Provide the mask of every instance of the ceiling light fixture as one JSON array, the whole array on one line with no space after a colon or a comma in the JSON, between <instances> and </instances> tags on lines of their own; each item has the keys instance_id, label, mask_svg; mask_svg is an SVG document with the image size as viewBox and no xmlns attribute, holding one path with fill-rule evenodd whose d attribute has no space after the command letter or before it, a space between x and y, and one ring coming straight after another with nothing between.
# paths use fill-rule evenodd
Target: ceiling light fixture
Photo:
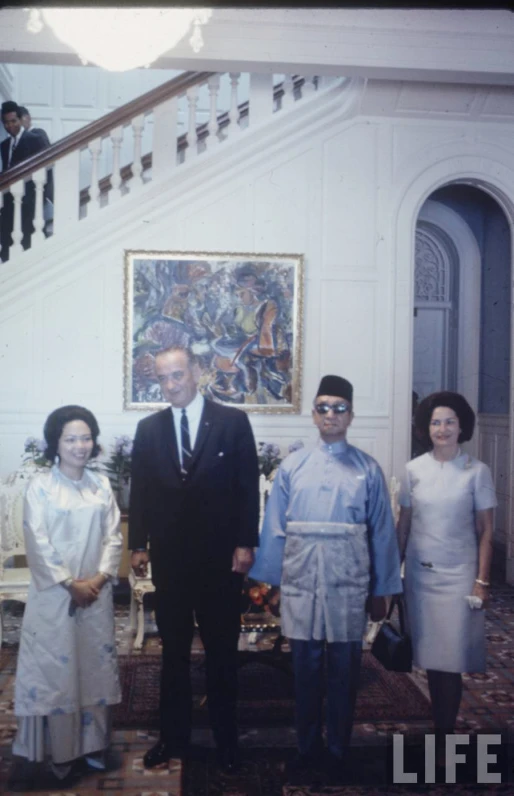
<instances>
[{"instance_id":1,"label":"ceiling light fixture","mask_svg":"<svg viewBox=\"0 0 514 796\"><path fill-rule=\"evenodd\" d=\"M173 48L194 27L189 42L194 52L199 52L203 45L201 26L209 20L213 10L206 8L157 8L107 9L85 8L81 9L51 8L29 9L27 28L31 33L39 33L46 24L58 38L76 52L83 64L92 63L110 71L125 71L143 66L147 67L160 56Z\"/></svg>"}]
</instances>

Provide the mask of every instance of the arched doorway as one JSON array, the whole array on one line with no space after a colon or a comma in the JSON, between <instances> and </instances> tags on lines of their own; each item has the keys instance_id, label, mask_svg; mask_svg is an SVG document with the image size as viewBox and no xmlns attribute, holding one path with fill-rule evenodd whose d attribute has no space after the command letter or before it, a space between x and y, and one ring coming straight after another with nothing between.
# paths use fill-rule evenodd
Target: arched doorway
<instances>
[{"instance_id":1,"label":"arched doorway","mask_svg":"<svg viewBox=\"0 0 514 796\"><path fill-rule=\"evenodd\" d=\"M465 218L454 209L443 202L430 198L421 207L416 225L414 283L413 354L413 389L420 399L431 392L441 389L456 390L465 395L477 413L479 405L480 307L481 283L481 252L476 238ZM477 448L475 438L468 447L469 451L476 454Z\"/></svg>"},{"instance_id":2,"label":"arched doorway","mask_svg":"<svg viewBox=\"0 0 514 796\"><path fill-rule=\"evenodd\" d=\"M457 361L457 323L459 312L458 295L459 257L450 237L446 236L440 228L420 219L416 228L414 292L413 371L413 389L420 400L436 390L448 389L455 390L457 383L456 369Z\"/></svg>"},{"instance_id":3,"label":"arched doorway","mask_svg":"<svg viewBox=\"0 0 514 796\"><path fill-rule=\"evenodd\" d=\"M495 545L497 549L497 564L506 560L510 489L510 462L511 320L511 238L508 220L502 208L488 193L474 186L452 183L436 190L421 208L416 226L414 281L413 359L413 388L421 398L433 391L441 389L457 390L466 396L477 413L477 433L466 447L491 467L498 494Z\"/></svg>"}]
</instances>

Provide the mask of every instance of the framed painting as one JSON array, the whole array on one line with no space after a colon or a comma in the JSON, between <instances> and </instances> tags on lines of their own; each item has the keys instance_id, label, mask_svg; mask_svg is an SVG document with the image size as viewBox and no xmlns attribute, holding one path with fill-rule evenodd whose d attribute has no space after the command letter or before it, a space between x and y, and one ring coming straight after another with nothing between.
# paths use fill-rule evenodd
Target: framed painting
<instances>
[{"instance_id":1,"label":"framed painting","mask_svg":"<svg viewBox=\"0 0 514 796\"><path fill-rule=\"evenodd\" d=\"M188 346L198 358L202 373L199 388L206 398L252 412L271 413L300 413L301 399L302 335L303 315L303 255L205 252L142 251L126 250L125 255L125 371L124 388L126 409L154 410L165 404L155 375L154 358L158 352L174 346Z\"/></svg>"}]
</instances>

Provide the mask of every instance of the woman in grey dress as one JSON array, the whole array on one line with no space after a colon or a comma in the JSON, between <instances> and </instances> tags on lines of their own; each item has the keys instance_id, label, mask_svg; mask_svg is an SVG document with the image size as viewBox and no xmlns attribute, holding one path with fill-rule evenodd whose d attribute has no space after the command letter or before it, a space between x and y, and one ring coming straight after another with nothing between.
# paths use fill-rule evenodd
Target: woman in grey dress
<instances>
[{"instance_id":1,"label":"woman in grey dress","mask_svg":"<svg viewBox=\"0 0 514 796\"><path fill-rule=\"evenodd\" d=\"M413 644L414 664L426 669L436 734L437 762L443 763L445 735L453 732L462 695L462 672L485 672L484 605L489 597L489 578L492 553L493 515L496 499L490 469L483 463L461 451L459 444L472 438L475 421L474 412L462 396L452 392L439 392L429 396L421 402L416 413L416 426L430 444L431 450L407 463L399 500L401 508L398 529L401 554L405 559L405 590L407 610Z\"/></svg>"}]
</instances>

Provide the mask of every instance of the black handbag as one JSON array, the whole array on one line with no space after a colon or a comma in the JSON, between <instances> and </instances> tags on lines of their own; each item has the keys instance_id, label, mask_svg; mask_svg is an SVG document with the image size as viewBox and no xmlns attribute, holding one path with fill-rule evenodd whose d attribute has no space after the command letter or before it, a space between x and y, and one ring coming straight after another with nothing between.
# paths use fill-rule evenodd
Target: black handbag
<instances>
[{"instance_id":1,"label":"black handbag","mask_svg":"<svg viewBox=\"0 0 514 796\"><path fill-rule=\"evenodd\" d=\"M375 657L388 671L405 672L412 672L412 647L411 640L405 629L404 609L402 597L393 597L388 613L379 630L370 650ZM392 614L396 605L398 607L399 623L399 630L391 621Z\"/></svg>"}]
</instances>

